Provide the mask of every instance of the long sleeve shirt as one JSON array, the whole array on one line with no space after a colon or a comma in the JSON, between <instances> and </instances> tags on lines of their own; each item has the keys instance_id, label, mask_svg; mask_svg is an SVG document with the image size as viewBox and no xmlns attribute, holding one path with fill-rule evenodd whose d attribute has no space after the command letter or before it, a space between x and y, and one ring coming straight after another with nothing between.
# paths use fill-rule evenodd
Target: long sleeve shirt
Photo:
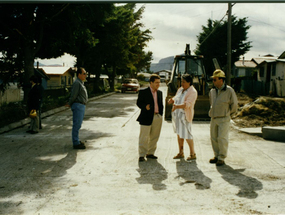
<instances>
[{"instance_id":1,"label":"long sleeve shirt","mask_svg":"<svg viewBox=\"0 0 285 215\"><path fill-rule=\"evenodd\" d=\"M233 113L237 111L238 103L237 97L235 91L229 86L225 85L221 90L219 90L215 88L211 89L210 94L209 92L210 103L210 107L209 116L212 118L216 118L229 116Z\"/></svg>"},{"instance_id":2,"label":"long sleeve shirt","mask_svg":"<svg viewBox=\"0 0 285 215\"><path fill-rule=\"evenodd\" d=\"M159 108L157 100L157 92L158 91L154 90L150 87L153 97L154 101L154 111L155 113L159 113Z\"/></svg>"},{"instance_id":3,"label":"long sleeve shirt","mask_svg":"<svg viewBox=\"0 0 285 215\"><path fill-rule=\"evenodd\" d=\"M186 118L188 122L192 122L194 115L194 108L197 98L198 95L196 90L192 84L186 92L185 98L184 101L185 107L184 109ZM175 99L178 94L182 91L183 91L183 87L182 87L178 89L176 94L174 98L172 99Z\"/></svg>"},{"instance_id":4,"label":"long sleeve shirt","mask_svg":"<svg viewBox=\"0 0 285 215\"><path fill-rule=\"evenodd\" d=\"M78 78L77 78L73 84L70 98L68 103L69 103L70 107L73 103L78 103L87 104L88 100L88 96L86 88L84 85L83 81Z\"/></svg>"}]
</instances>

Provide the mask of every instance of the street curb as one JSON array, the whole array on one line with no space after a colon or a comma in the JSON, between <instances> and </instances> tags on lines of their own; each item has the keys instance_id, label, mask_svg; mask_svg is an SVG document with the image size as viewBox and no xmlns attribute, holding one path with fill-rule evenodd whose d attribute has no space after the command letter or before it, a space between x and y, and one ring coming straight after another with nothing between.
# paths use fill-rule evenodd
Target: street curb
<instances>
[{"instance_id":1,"label":"street curb","mask_svg":"<svg viewBox=\"0 0 285 215\"><path fill-rule=\"evenodd\" d=\"M262 135L264 139L269 140L277 141L281 142L285 142L285 126L265 126L263 127L262 128Z\"/></svg>"},{"instance_id":2,"label":"street curb","mask_svg":"<svg viewBox=\"0 0 285 215\"><path fill-rule=\"evenodd\" d=\"M248 133L246 134L257 136L262 137L261 127L251 128L241 128L237 126L236 126L235 122L231 119L231 125L234 129L244 133Z\"/></svg>"},{"instance_id":3,"label":"street curb","mask_svg":"<svg viewBox=\"0 0 285 215\"><path fill-rule=\"evenodd\" d=\"M266 126L260 127L244 128L240 128L236 126L233 120L231 120L231 126L235 129L241 132L246 133L250 135L253 135L261 137L265 140L269 140L281 142L285 142L285 126Z\"/></svg>"},{"instance_id":4,"label":"street curb","mask_svg":"<svg viewBox=\"0 0 285 215\"><path fill-rule=\"evenodd\" d=\"M17 122L15 122L0 128L0 134L4 133L9 131L23 126L29 123L30 123L30 118L28 117L24 119ZM62 107L56 108L45 112L41 114L41 117L44 118L57 113L64 111L71 108L63 106ZM89 102L92 101L105 97L109 96L116 93L117 92L110 92L112 93L107 93L102 95L93 97L88 99Z\"/></svg>"}]
</instances>

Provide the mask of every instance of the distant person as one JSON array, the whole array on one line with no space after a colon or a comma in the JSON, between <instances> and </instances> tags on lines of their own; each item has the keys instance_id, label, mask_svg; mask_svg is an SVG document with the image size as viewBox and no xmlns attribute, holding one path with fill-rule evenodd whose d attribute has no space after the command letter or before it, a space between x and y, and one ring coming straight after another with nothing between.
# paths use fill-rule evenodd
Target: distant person
<instances>
[{"instance_id":1,"label":"distant person","mask_svg":"<svg viewBox=\"0 0 285 215\"><path fill-rule=\"evenodd\" d=\"M39 114L39 129L42 129L42 124L41 115L42 111L43 97L44 89L42 85L42 81L41 77L37 77L37 86L39 89L40 95L40 99Z\"/></svg>"},{"instance_id":2,"label":"distant person","mask_svg":"<svg viewBox=\"0 0 285 215\"><path fill-rule=\"evenodd\" d=\"M139 147L139 162L145 161L145 157L152 159L157 159L157 156L154 155L157 147L157 142L159 138L161 130L162 123L163 107L163 97L162 92L158 89L160 85L160 77L155 74L151 75L149 82L150 82L150 86L146 88L139 91L137 102L137 105L141 110L140 114L137 120L140 124Z\"/></svg>"},{"instance_id":3,"label":"distant person","mask_svg":"<svg viewBox=\"0 0 285 215\"><path fill-rule=\"evenodd\" d=\"M209 160L209 162L214 164L214 162L217 166L221 166L225 164L225 159L227 156L229 138L230 120L230 115L236 111L238 106L238 102L236 94L232 87L226 85L225 80L226 79L225 74L222 70L218 69L214 71L213 76L210 77L213 79L214 88L211 89L209 94L210 104L210 108L209 115L211 118L210 129L210 133L212 146L214 153L214 158Z\"/></svg>"},{"instance_id":4,"label":"distant person","mask_svg":"<svg viewBox=\"0 0 285 215\"><path fill-rule=\"evenodd\" d=\"M66 105L67 107L71 107L71 109L73 113L73 119L72 136L73 148L76 149L85 149L86 147L84 143L80 141L79 136L79 131L81 127L85 113L85 110L88 99L88 96L86 88L84 85L84 82L86 79L87 74L84 68L79 68L77 71L77 78L74 82L72 86L71 95L69 101Z\"/></svg>"},{"instance_id":5,"label":"distant person","mask_svg":"<svg viewBox=\"0 0 285 215\"><path fill-rule=\"evenodd\" d=\"M173 104L172 113L172 119L174 131L177 135L178 142L179 152L173 159L177 159L184 158L184 153L183 149L184 143L185 138L189 146L190 151L190 155L186 160L196 160L196 154L194 149L194 145L192 131L192 122L194 115L194 109L195 103L197 99L197 92L193 85L193 81L192 77L188 74L184 74L182 77L181 86L177 91L176 95L168 101L169 104Z\"/></svg>"},{"instance_id":6,"label":"distant person","mask_svg":"<svg viewBox=\"0 0 285 215\"><path fill-rule=\"evenodd\" d=\"M37 86L38 78L34 75L30 77L31 88L28 94L27 104L28 108L28 112L29 114L32 110L36 110L36 116L34 117L30 117L31 121L27 133L33 134L37 134L39 131L39 118L40 100L40 91L38 85Z\"/></svg>"}]
</instances>

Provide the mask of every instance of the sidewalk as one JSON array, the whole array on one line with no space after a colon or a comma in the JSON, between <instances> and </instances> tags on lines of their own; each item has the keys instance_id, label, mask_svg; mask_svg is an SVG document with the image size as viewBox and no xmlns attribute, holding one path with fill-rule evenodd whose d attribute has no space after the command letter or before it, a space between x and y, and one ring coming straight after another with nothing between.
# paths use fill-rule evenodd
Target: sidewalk
<instances>
[{"instance_id":1,"label":"sidewalk","mask_svg":"<svg viewBox=\"0 0 285 215\"><path fill-rule=\"evenodd\" d=\"M28 117L24 119L17 122L15 122L0 128L0 134L4 133L9 131L23 126L29 123L30 123L30 118ZM43 113L42 113L41 117L44 118L60 112L66 110L70 108L63 106L62 107L56 108ZM96 100L104 97L109 96L116 93L117 92L110 92L112 93L108 93L98 96L94 96L96 97L89 98L88 102Z\"/></svg>"}]
</instances>

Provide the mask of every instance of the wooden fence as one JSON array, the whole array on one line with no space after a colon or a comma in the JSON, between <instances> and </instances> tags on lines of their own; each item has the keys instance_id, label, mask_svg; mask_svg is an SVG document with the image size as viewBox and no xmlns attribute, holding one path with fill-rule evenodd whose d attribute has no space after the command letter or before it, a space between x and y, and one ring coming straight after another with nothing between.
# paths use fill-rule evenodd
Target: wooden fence
<instances>
[{"instance_id":1,"label":"wooden fence","mask_svg":"<svg viewBox=\"0 0 285 215\"><path fill-rule=\"evenodd\" d=\"M258 81L252 80L242 80L241 83L241 91L243 91L249 94L260 95L269 95L270 93L270 83L266 83Z\"/></svg>"}]
</instances>

